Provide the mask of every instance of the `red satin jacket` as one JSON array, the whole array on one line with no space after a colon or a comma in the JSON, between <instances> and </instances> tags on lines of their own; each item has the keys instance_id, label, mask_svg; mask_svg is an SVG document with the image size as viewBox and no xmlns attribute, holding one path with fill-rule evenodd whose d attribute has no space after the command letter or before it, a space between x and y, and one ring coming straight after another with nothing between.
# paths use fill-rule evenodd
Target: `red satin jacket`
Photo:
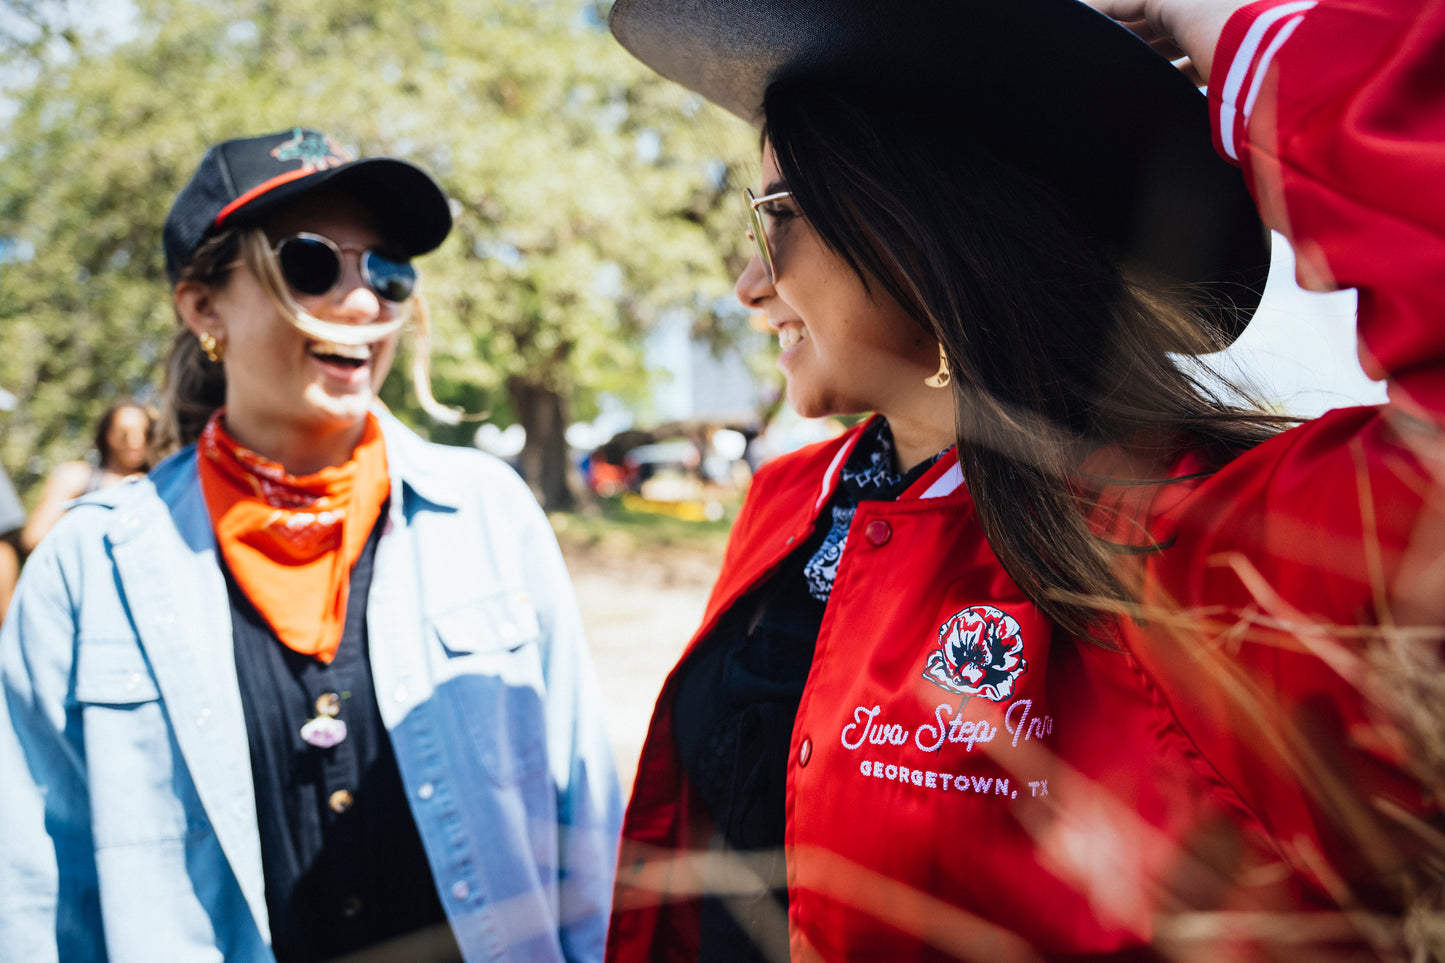
<instances>
[{"instance_id":1,"label":"red satin jacket","mask_svg":"<svg viewBox=\"0 0 1445 963\"><path fill-rule=\"evenodd\" d=\"M1117 653L1057 632L1004 573L980 529L957 459L947 455L896 502L861 502L852 522L792 735L786 838L792 959L1022 959L1178 947L1250 957L1308 951L1296 943L1271 943L1271 925L1296 940L1344 938L1349 928L1317 911L1379 897L1364 881L1387 875L1422 849L1403 824L1436 812L1408 767L1405 736L1387 715L1413 695L1398 655L1433 655L1445 614L1445 501L1442 496L1445 313L1445 0L1263 1L1236 13L1221 41L1211 85L1220 150L1242 162L1270 224L1291 234L1304 283L1360 288L1359 328L1368 366L1391 377L1391 406L1339 410L1284 433L1214 472L1190 454L1173 467L1174 484L1105 490L1097 518L1141 519L1164 550L1145 557L1143 612L1120 618ZM696 960L696 893L746 884L746 867L703 859L712 830L689 788L671 737L672 677L660 695L625 821L609 959ZM694 646L742 594L765 578L810 531L858 432L775 461L756 475Z\"/></svg>"}]
</instances>

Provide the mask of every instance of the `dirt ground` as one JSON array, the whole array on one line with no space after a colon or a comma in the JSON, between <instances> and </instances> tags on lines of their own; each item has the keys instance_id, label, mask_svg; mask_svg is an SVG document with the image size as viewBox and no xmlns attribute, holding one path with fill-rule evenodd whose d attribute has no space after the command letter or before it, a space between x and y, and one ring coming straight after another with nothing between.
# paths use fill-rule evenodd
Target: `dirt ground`
<instances>
[{"instance_id":1,"label":"dirt ground","mask_svg":"<svg viewBox=\"0 0 1445 963\"><path fill-rule=\"evenodd\" d=\"M645 731L661 684L701 621L708 593L721 563L722 548L667 546L622 550L604 545L578 545L563 538L562 546L573 580L601 686L609 734L614 749L624 796L629 795Z\"/></svg>"}]
</instances>

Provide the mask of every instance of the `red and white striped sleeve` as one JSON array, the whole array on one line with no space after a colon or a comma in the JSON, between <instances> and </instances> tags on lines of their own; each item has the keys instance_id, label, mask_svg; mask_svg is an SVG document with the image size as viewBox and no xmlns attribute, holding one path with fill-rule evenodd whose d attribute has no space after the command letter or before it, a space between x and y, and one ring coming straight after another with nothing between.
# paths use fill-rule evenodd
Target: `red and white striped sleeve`
<instances>
[{"instance_id":1,"label":"red and white striped sleeve","mask_svg":"<svg viewBox=\"0 0 1445 963\"><path fill-rule=\"evenodd\" d=\"M1445 256L1445 83L1441 82L1445 51L1445 0L1261 0L1235 11L1221 35L1209 80L1213 134L1220 154L1240 165L1266 224L1286 235L1295 249L1297 279L1309 290L1357 289L1361 360L1370 376L1388 379L1391 400L1445 426Z\"/></svg>"},{"instance_id":2,"label":"red and white striped sleeve","mask_svg":"<svg viewBox=\"0 0 1445 963\"><path fill-rule=\"evenodd\" d=\"M1316 4L1316 0L1260 0L1236 11L1226 24L1216 48L1209 86L1210 110L1215 149L1235 165L1240 163L1239 151L1244 142L1247 125L1269 67L1275 55Z\"/></svg>"}]
</instances>

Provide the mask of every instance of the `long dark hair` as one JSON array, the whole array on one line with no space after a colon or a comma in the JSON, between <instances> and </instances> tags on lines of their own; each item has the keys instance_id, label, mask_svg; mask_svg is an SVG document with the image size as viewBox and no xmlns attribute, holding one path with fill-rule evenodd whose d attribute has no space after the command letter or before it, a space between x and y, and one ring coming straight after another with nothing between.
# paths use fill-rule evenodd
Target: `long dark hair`
<instances>
[{"instance_id":1,"label":"long dark hair","mask_svg":"<svg viewBox=\"0 0 1445 963\"><path fill-rule=\"evenodd\" d=\"M1041 181L1001 163L966 137L966 104L930 105L905 101L876 86L864 91L838 78L778 81L766 93L764 138L793 197L823 242L845 259L866 285L882 285L945 349L952 378L960 461L989 543L1012 579L1056 624L1076 635L1107 642L1111 633L1100 613L1134 601L1136 567L1123 562L1142 551L1136 537L1127 548L1090 530L1099 485L1078 470L1085 455L1111 445L1142 469L1119 481L1157 484L1168 466L1183 450L1197 451L1216 467L1266 439L1293 420L1228 400L1229 390L1217 391L1176 362L1175 352L1198 354L1223 346L1191 291L1133 277L1071 215L1065 202Z\"/></svg>"}]
</instances>

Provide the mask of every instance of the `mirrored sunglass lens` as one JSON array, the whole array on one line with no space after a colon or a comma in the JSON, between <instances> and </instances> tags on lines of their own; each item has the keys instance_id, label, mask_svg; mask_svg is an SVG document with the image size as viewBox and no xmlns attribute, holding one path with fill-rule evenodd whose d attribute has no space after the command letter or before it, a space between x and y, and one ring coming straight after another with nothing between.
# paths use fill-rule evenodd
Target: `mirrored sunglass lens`
<instances>
[{"instance_id":1,"label":"mirrored sunglass lens","mask_svg":"<svg viewBox=\"0 0 1445 963\"><path fill-rule=\"evenodd\" d=\"M324 294L331 290L339 280L341 265L336 253L323 242L311 238L293 237L283 241L276 252L283 276L289 285L299 293L314 296Z\"/></svg>"},{"instance_id":2,"label":"mirrored sunglass lens","mask_svg":"<svg viewBox=\"0 0 1445 963\"><path fill-rule=\"evenodd\" d=\"M366 276L371 287L380 298L393 302L403 302L411 296L416 282L416 271L409 262L395 260L368 250L364 256L363 261Z\"/></svg>"}]
</instances>

